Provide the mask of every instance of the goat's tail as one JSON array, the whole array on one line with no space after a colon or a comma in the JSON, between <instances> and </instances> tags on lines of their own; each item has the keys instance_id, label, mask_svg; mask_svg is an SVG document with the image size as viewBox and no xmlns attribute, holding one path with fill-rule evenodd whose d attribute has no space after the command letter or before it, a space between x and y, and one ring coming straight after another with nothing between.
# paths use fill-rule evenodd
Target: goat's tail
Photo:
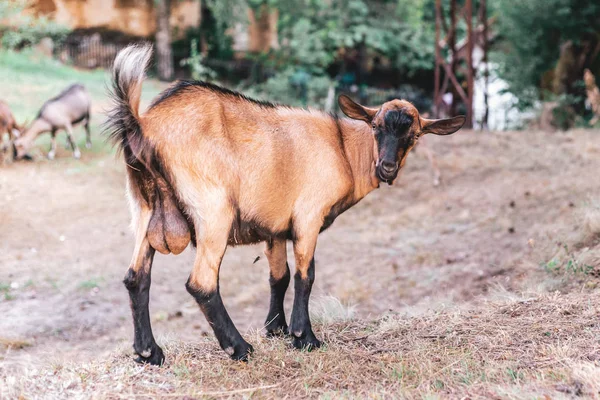
<instances>
[{"instance_id":1,"label":"goat's tail","mask_svg":"<svg viewBox=\"0 0 600 400\"><path fill-rule=\"evenodd\" d=\"M139 121L139 109L142 83L152 55L152 45L148 44L141 45L131 45L119 52L114 62L113 69L112 83L109 89L109 94L114 106L109 110L106 130L114 142L124 154L128 163L137 159L143 162L140 158L145 143Z\"/></svg>"}]
</instances>

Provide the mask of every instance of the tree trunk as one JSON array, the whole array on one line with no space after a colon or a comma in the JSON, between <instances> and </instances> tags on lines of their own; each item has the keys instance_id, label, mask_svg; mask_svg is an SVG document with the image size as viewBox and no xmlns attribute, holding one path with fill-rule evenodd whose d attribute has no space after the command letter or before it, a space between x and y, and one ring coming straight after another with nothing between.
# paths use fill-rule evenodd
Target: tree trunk
<instances>
[{"instance_id":1,"label":"tree trunk","mask_svg":"<svg viewBox=\"0 0 600 400\"><path fill-rule=\"evenodd\" d=\"M158 76L159 80L167 81L171 80L173 76L173 59L171 47L171 41L169 25L170 9L170 0L155 0L157 24L157 29L155 38L156 44L156 56Z\"/></svg>"},{"instance_id":2,"label":"tree trunk","mask_svg":"<svg viewBox=\"0 0 600 400\"><path fill-rule=\"evenodd\" d=\"M457 0L450 0L450 6L449 10L450 18L450 25L447 37L448 50L451 58L450 63L450 71L456 76L458 61L456 46L456 30L457 26L456 19ZM452 84L449 89L452 94L452 102L449 107L449 115L452 116L456 115L457 111L457 100L459 97L457 89Z\"/></svg>"},{"instance_id":3,"label":"tree trunk","mask_svg":"<svg viewBox=\"0 0 600 400\"><path fill-rule=\"evenodd\" d=\"M473 46L472 11L472 0L466 0L465 6L467 30L467 53L466 57L467 71L467 93L468 99L465 105L466 109L466 122L465 127L471 129L473 128L473 107L474 85L474 70L472 57L473 53Z\"/></svg>"}]
</instances>

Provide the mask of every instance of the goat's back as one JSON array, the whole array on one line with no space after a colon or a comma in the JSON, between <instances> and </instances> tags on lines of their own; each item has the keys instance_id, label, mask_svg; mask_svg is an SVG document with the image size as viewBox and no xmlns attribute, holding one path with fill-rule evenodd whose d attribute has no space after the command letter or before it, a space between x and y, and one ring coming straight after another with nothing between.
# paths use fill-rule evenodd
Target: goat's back
<instances>
[{"instance_id":1,"label":"goat's back","mask_svg":"<svg viewBox=\"0 0 600 400\"><path fill-rule=\"evenodd\" d=\"M218 92L203 86L190 86L158 101L140 119L143 134L153 145L170 172L181 198L192 197L203 191L225 190L244 218L258 218L267 224L269 229L284 230L297 213L311 212L310 208L319 207L317 199L327 208L344 196L351 185L351 173L344 154L343 143L337 119L321 112L296 109L256 102L235 94Z\"/></svg>"},{"instance_id":2,"label":"goat's back","mask_svg":"<svg viewBox=\"0 0 600 400\"><path fill-rule=\"evenodd\" d=\"M47 101L42 107L37 118L42 118L54 126L62 126L66 122L75 123L80 121L88 116L91 105L91 99L89 94L84 86L80 84L74 84L66 89L57 96Z\"/></svg>"}]
</instances>

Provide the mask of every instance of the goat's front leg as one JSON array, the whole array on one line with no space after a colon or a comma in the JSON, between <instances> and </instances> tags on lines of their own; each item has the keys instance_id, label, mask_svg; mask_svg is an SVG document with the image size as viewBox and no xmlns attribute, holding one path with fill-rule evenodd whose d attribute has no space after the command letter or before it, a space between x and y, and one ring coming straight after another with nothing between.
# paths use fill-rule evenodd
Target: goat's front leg
<instances>
[{"instance_id":1,"label":"goat's front leg","mask_svg":"<svg viewBox=\"0 0 600 400\"><path fill-rule=\"evenodd\" d=\"M315 336L313 332L309 316L309 300L313 283L315 278L315 270L314 253L318 234L318 230L307 234L298 233L294 244L294 249L296 265L296 271L294 277L295 294L290 326L290 332L293 337L293 344L296 348L309 350L320 347L321 343Z\"/></svg>"},{"instance_id":2,"label":"goat's front leg","mask_svg":"<svg viewBox=\"0 0 600 400\"><path fill-rule=\"evenodd\" d=\"M247 361L249 355L253 350L252 346L243 339L230 318L222 302L219 289L219 272L221 261L226 249L233 216L230 211L222 210L222 212L194 220L197 228L201 224L202 233L197 234L197 250L194 267L186 285L187 291L195 298L207 320L211 326L220 345L223 349L232 359L237 360Z\"/></svg>"},{"instance_id":3,"label":"goat's front leg","mask_svg":"<svg viewBox=\"0 0 600 400\"><path fill-rule=\"evenodd\" d=\"M56 140L56 130L52 130L51 133L51 148L47 155L47 158L50 160L54 160L56 153L56 145L57 147Z\"/></svg>"},{"instance_id":4,"label":"goat's front leg","mask_svg":"<svg viewBox=\"0 0 600 400\"><path fill-rule=\"evenodd\" d=\"M67 138L73 152L73 157L78 160L81 156L81 155L80 151L73 137L73 132L72 125L70 124L66 124L65 126L65 130L67 134Z\"/></svg>"},{"instance_id":5,"label":"goat's front leg","mask_svg":"<svg viewBox=\"0 0 600 400\"><path fill-rule=\"evenodd\" d=\"M151 210L146 209L142 209L137 222L136 231L136 243L131 263L125 276L124 283L129 292L131 309L133 317L134 327L134 349L140 357L135 361L157 365L161 365L164 361L164 357L162 349L156 343L152 331L149 312L149 293L151 282L151 271L153 259L155 251L150 245L146 236L148 224L151 216Z\"/></svg>"},{"instance_id":6,"label":"goat's front leg","mask_svg":"<svg viewBox=\"0 0 600 400\"><path fill-rule=\"evenodd\" d=\"M288 334L288 327L285 316L284 307L284 299L290 280L290 272L287 260L286 241L279 239L273 239L268 242L265 250L265 254L268 260L270 269L270 278L269 280L271 289L270 306L268 315L265 323L265 327L267 331L267 336L272 336L280 334Z\"/></svg>"}]
</instances>

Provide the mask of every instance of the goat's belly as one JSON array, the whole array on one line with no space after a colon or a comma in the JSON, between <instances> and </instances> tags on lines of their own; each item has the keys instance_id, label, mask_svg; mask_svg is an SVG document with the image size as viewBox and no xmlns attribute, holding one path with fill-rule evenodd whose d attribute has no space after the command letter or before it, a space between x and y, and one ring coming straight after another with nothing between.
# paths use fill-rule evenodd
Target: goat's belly
<instances>
[{"instance_id":1,"label":"goat's belly","mask_svg":"<svg viewBox=\"0 0 600 400\"><path fill-rule=\"evenodd\" d=\"M279 238L291 240L292 238L291 229L280 231L274 231L252 221L248 221L238 220L233 223L228 240L228 244L232 246L254 244L269 240L273 238Z\"/></svg>"}]
</instances>

